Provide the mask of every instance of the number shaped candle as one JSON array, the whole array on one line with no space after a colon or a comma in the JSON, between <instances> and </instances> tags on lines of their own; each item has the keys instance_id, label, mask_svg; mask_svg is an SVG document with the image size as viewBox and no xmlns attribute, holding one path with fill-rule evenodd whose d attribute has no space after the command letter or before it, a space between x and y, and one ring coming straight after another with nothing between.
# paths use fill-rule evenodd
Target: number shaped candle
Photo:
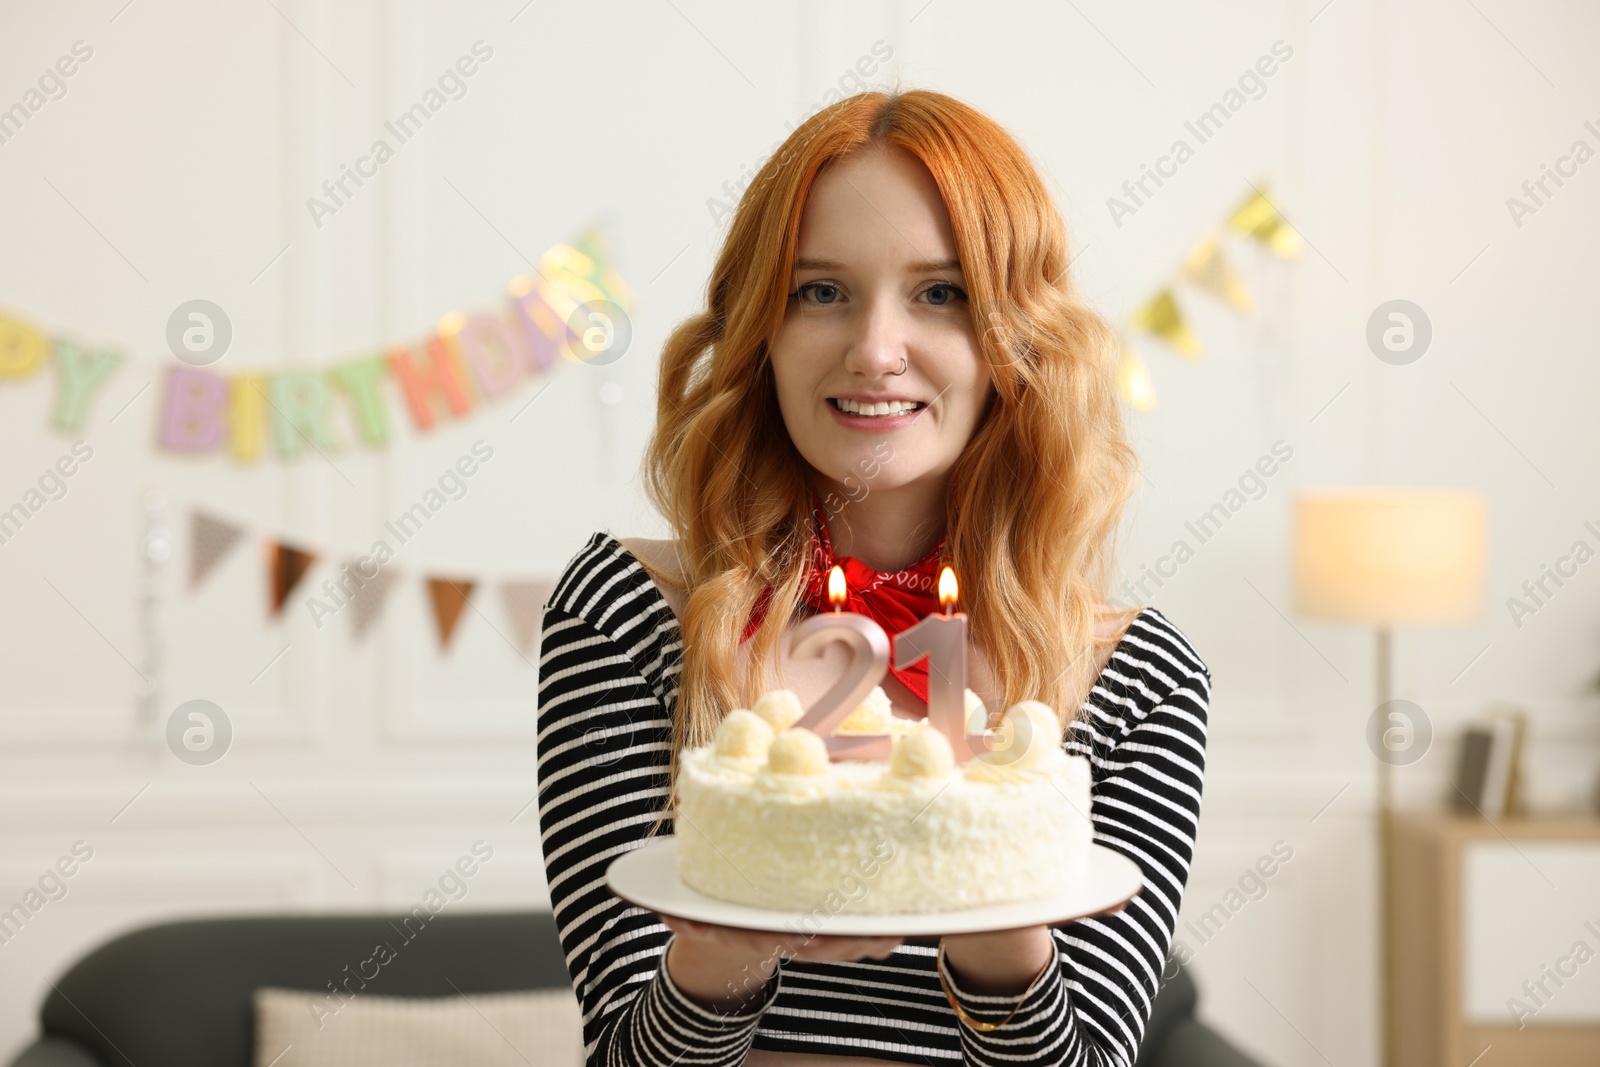
<instances>
[{"instance_id":1,"label":"number shaped candle","mask_svg":"<svg viewBox=\"0 0 1600 1067\"><path fill-rule=\"evenodd\" d=\"M834 736L833 731L869 695L887 671L890 649L888 635L874 620L858 614L842 611L847 595L843 570L835 565L829 577L829 598L834 611L819 613L797 627L790 644L792 657L819 657L828 643L841 642L851 650L852 658L840 679L812 705L796 724L823 738L831 759L887 759L891 740L889 734Z\"/></svg>"},{"instance_id":2,"label":"number shaped candle","mask_svg":"<svg viewBox=\"0 0 1600 1067\"><path fill-rule=\"evenodd\" d=\"M967 732L965 697L967 677L966 662L967 616L953 611L958 589L952 569L947 566L941 570L938 582L938 595L945 614L928 616L895 637L894 666L901 670L926 656L929 668L928 722L947 738L958 763L988 750L987 734Z\"/></svg>"}]
</instances>

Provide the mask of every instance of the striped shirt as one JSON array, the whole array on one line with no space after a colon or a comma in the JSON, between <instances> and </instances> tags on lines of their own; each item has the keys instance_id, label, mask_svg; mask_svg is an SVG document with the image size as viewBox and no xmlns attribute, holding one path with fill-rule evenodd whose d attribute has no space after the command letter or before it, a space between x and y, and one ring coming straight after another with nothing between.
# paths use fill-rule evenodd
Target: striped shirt
<instances>
[{"instance_id":1,"label":"striped shirt","mask_svg":"<svg viewBox=\"0 0 1600 1067\"><path fill-rule=\"evenodd\" d=\"M567 564L545 606L540 653L537 744L539 821L550 899L583 1018L589 1067L736 1067L750 1050L863 1056L908 1063L1030 1067L1052 1064L1130 1066L1135 1059L1172 937L1192 857L1201 797L1211 673L1181 632L1155 608L1142 608L1116 647L1063 744L1069 754L1088 757L1091 767L1094 840L1133 859L1143 871L1144 889L1118 914L1051 927L1057 961L1004 1026L984 1033L957 1019L934 969L937 938L909 938L886 960L823 964L785 958L751 1007L721 1014L686 997L662 964L672 934L654 914L621 901L605 885L605 870L614 858L645 843L668 795L671 727L682 650L681 631L672 610L637 558L612 535L601 530ZM952 993L970 1017L996 1023L1018 1007L1018 996L979 996L954 986Z\"/></svg>"}]
</instances>

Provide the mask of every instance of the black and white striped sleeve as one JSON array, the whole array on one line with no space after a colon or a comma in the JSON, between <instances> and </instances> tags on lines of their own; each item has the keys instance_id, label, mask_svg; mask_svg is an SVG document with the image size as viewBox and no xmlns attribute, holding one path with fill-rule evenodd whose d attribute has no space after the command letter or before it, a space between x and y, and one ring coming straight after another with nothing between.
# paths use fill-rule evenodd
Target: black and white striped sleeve
<instances>
[{"instance_id":1,"label":"black and white striped sleeve","mask_svg":"<svg viewBox=\"0 0 1600 1067\"><path fill-rule=\"evenodd\" d=\"M1017 1007L1011 1020L992 1032L959 1026L965 1062L983 1067L1130 1066L1134 1063L1174 932L1198 828L1211 678L1207 667L1180 632L1155 609L1147 609L1135 620L1091 695L1091 715L1079 723L1067 745L1069 753L1090 757L1092 768L1092 818L1096 842L1134 859L1143 872L1144 888L1119 914L1053 927L1058 966L1024 998L975 996L952 982L951 993L969 1015L982 1022L999 1022Z\"/></svg>"},{"instance_id":2,"label":"black and white striped sleeve","mask_svg":"<svg viewBox=\"0 0 1600 1067\"><path fill-rule=\"evenodd\" d=\"M657 633L636 596L639 575L621 572L614 557L586 559L581 552L564 574L544 611L540 653L537 744L539 816L547 882L558 931L582 1012L587 1064L611 1067L718 1067L743 1063L763 1012L776 996L780 979L775 975L759 1001L737 1015L711 1011L690 1000L671 980L663 964L670 933L655 915L618 899L605 884L605 871L614 858L645 843L667 796L670 723L665 703L646 672L659 670Z\"/></svg>"}]
</instances>

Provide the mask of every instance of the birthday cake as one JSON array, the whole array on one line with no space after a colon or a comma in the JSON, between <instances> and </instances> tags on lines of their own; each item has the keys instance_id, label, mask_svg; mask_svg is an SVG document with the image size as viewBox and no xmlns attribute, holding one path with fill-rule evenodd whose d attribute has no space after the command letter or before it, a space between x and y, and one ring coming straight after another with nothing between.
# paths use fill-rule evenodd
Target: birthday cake
<instances>
[{"instance_id":1,"label":"birthday cake","mask_svg":"<svg viewBox=\"0 0 1600 1067\"><path fill-rule=\"evenodd\" d=\"M831 761L823 738L795 724L803 715L799 700L791 690L769 690L752 709L733 710L722 720L711 743L682 753L676 826L678 869L683 883L709 897L768 909L828 913L928 913L1033 899L1058 892L1084 879L1091 840L1089 761L1063 752L1057 718L1051 708L1037 700L1013 704L993 727L987 750L959 764L945 735L924 721L896 717L880 687L836 728L836 735L889 735L888 759ZM983 731L987 714L970 690L966 691L969 731Z\"/></svg>"}]
</instances>

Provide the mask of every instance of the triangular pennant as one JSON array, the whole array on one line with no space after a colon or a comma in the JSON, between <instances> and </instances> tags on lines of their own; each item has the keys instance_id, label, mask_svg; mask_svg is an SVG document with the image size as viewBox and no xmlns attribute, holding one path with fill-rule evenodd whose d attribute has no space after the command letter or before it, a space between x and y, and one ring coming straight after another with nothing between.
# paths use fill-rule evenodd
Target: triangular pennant
<instances>
[{"instance_id":1,"label":"triangular pennant","mask_svg":"<svg viewBox=\"0 0 1600 1067\"><path fill-rule=\"evenodd\" d=\"M476 583L470 579L456 579L428 577L427 584L442 649L448 649L458 621L468 601Z\"/></svg>"},{"instance_id":2,"label":"triangular pennant","mask_svg":"<svg viewBox=\"0 0 1600 1067\"><path fill-rule=\"evenodd\" d=\"M1229 228L1235 232L1253 237L1266 244L1276 253L1285 258L1297 257L1301 250L1301 237L1287 222L1263 192L1255 191L1251 196L1247 197L1229 220Z\"/></svg>"},{"instance_id":3,"label":"triangular pennant","mask_svg":"<svg viewBox=\"0 0 1600 1067\"><path fill-rule=\"evenodd\" d=\"M1218 236L1212 232L1201 239L1190 251L1182 267L1182 278L1217 296L1242 313L1251 313L1253 304L1251 296L1242 278L1227 261L1223 254Z\"/></svg>"},{"instance_id":4,"label":"triangular pennant","mask_svg":"<svg viewBox=\"0 0 1600 1067\"><path fill-rule=\"evenodd\" d=\"M1120 359L1117 377L1119 390L1124 400L1137 410L1148 411L1155 407L1155 393L1152 379L1142 359L1132 346L1124 342Z\"/></svg>"},{"instance_id":5,"label":"triangular pennant","mask_svg":"<svg viewBox=\"0 0 1600 1067\"><path fill-rule=\"evenodd\" d=\"M347 564L347 569L356 568L354 572L360 584L353 589L350 602L353 639L359 642L373 623L381 614L388 595L399 577L392 569L380 569L372 578L361 578L360 563Z\"/></svg>"},{"instance_id":6,"label":"triangular pennant","mask_svg":"<svg viewBox=\"0 0 1600 1067\"><path fill-rule=\"evenodd\" d=\"M318 558L316 554L292 546L282 542L266 539L263 544L268 557L270 586L271 614L275 616L280 614L285 603L296 587Z\"/></svg>"},{"instance_id":7,"label":"triangular pennant","mask_svg":"<svg viewBox=\"0 0 1600 1067\"><path fill-rule=\"evenodd\" d=\"M507 579L500 584L507 612L511 619L519 649L525 655L531 652L540 626L543 605L553 591L555 584L554 579L539 578L535 579Z\"/></svg>"},{"instance_id":8,"label":"triangular pennant","mask_svg":"<svg viewBox=\"0 0 1600 1067\"><path fill-rule=\"evenodd\" d=\"M190 534L190 557L189 588L194 589L217 566L243 535L244 528L194 510L191 514Z\"/></svg>"},{"instance_id":9,"label":"triangular pennant","mask_svg":"<svg viewBox=\"0 0 1600 1067\"><path fill-rule=\"evenodd\" d=\"M1197 360L1203 355L1199 343L1185 322L1181 311L1170 289L1163 289L1145 305L1134 313L1133 320L1135 325L1158 337L1191 359Z\"/></svg>"}]
</instances>

